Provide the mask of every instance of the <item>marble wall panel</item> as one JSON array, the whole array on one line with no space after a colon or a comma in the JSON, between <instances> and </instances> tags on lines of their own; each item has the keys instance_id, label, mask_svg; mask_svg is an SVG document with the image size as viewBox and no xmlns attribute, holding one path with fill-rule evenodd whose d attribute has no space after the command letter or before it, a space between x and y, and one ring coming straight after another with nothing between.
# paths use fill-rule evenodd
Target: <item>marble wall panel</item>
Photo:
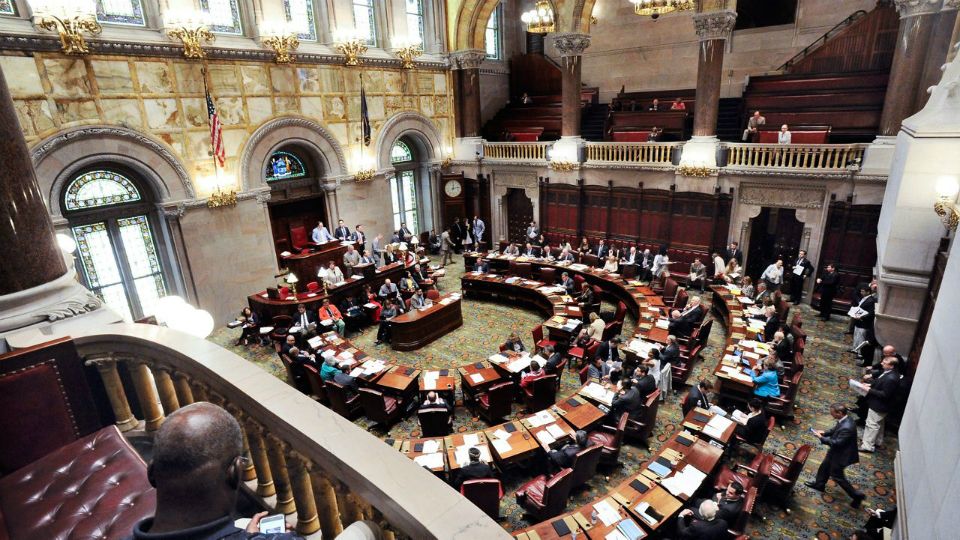
<instances>
[{"instance_id":1,"label":"marble wall panel","mask_svg":"<svg viewBox=\"0 0 960 540\"><path fill-rule=\"evenodd\" d=\"M137 61L135 64L136 75L140 86L140 92L144 94L166 94L174 92L174 82L170 66L165 62L149 62Z\"/></svg>"},{"instance_id":2,"label":"marble wall panel","mask_svg":"<svg viewBox=\"0 0 960 540\"><path fill-rule=\"evenodd\" d=\"M133 92L134 88L129 63L125 61L92 60L90 63L95 76L98 89L101 94L127 94Z\"/></svg>"},{"instance_id":3,"label":"marble wall panel","mask_svg":"<svg viewBox=\"0 0 960 540\"><path fill-rule=\"evenodd\" d=\"M368 183L346 182L337 189L337 204L340 218L350 223L363 223L368 235L372 237L379 233L383 233L389 237L389 233L393 225L392 220L392 206L389 187L385 179L378 179Z\"/></svg>"},{"instance_id":4,"label":"marble wall panel","mask_svg":"<svg viewBox=\"0 0 960 540\"><path fill-rule=\"evenodd\" d=\"M295 76L293 68L285 66L271 66L270 71L271 82L274 93L285 94L294 94L296 90Z\"/></svg>"},{"instance_id":5,"label":"marble wall panel","mask_svg":"<svg viewBox=\"0 0 960 540\"><path fill-rule=\"evenodd\" d=\"M202 65L194 63L175 63L175 73L178 91L182 93L197 93L202 94L204 89L202 69Z\"/></svg>"},{"instance_id":6,"label":"marble wall panel","mask_svg":"<svg viewBox=\"0 0 960 540\"><path fill-rule=\"evenodd\" d=\"M222 124L226 126L237 126L246 124L246 121L243 104L243 99L239 97L220 97L215 100L218 113Z\"/></svg>"},{"instance_id":7,"label":"marble wall panel","mask_svg":"<svg viewBox=\"0 0 960 540\"><path fill-rule=\"evenodd\" d=\"M301 95L306 94L311 94L320 93L322 90L322 85L317 68L311 67L307 68L303 67L296 70L299 87Z\"/></svg>"},{"instance_id":8,"label":"marble wall panel","mask_svg":"<svg viewBox=\"0 0 960 540\"><path fill-rule=\"evenodd\" d=\"M194 161L201 161L209 160L212 153L210 135L209 131L193 131L186 134L186 141L188 153L187 158Z\"/></svg>"},{"instance_id":9,"label":"marble wall panel","mask_svg":"<svg viewBox=\"0 0 960 540\"><path fill-rule=\"evenodd\" d=\"M397 96L387 96L384 101L385 116L389 117L403 110L403 101L401 97Z\"/></svg>"},{"instance_id":10,"label":"marble wall panel","mask_svg":"<svg viewBox=\"0 0 960 540\"><path fill-rule=\"evenodd\" d=\"M433 107L434 99L432 96L421 96L419 99L419 110L426 116L434 116L434 111Z\"/></svg>"},{"instance_id":11,"label":"marble wall panel","mask_svg":"<svg viewBox=\"0 0 960 540\"><path fill-rule=\"evenodd\" d=\"M209 88L212 95L218 96L233 96L240 95L242 85L238 70L236 65L221 65L211 65L208 67L209 75Z\"/></svg>"},{"instance_id":12,"label":"marble wall panel","mask_svg":"<svg viewBox=\"0 0 960 540\"><path fill-rule=\"evenodd\" d=\"M243 88L246 95L264 95L270 93L270 80L265 66L261 65L244 65L240 67L241 71Z\"/></svg>"},{"instance_id":13,"label":"marble wall panel","mask_svg":"<svg viewBox=\"0 0 960 540\"><path fill-rule=\"evenodd\" d=\"M447 75L443 73L435 73L434 76L434 92L438 94L445 94L447 90Z\"/></svg>"},{"instance_id":14,"label":"marble wall panel","mask_svg":"<svg viewBox=\"0 0 960 540\"><path fill-rule=\"evenodd\" d=\"M370 70L365 72L363 77L364 89L367 94L381 94L386 91L385 84L385 80L383 75L383 71L375 70Z\"/></svg>"},{"instance_id":15,"label":"marble wall panel","mask_svg":"<svg viewBox=\"0 0 960 540\"><path fill-rule=\"evenodd\" d=\"M355 96L351 96L347 98L347 115L350 120L358 120L360 117L360 96L359 95ZM368 102L369 104L369 97Z\"/></svg>"},{"instance_id":16,"label":"marble wall panel","mask_svg":"<svg viewBox=\"0 0 960 540\"><path fill-rule=\"evenodd\" d=\"M279 96L274 98L274 109L276 114L298 113L300 109L299 104L299 99L295 96Z\"/></svg>"},{"instance_id":17,"label":"marble wall panel","mask_svg":"<svg viewBox=\"0 0 960 540\"><path fill-rule=\"evenodd\" d=\"M20 122L22 128L27 136L32 136L41 135L48 131L56 128L57 124L51 109L51 105L49 101L44 99L36 100L15 100L15 106Z\"/></svg>"},{"instance_id":18,"label":"marble wall panel","mask_svg":"<svg viewBox=\"0 0 960 540\"><path fill-rule=\"evenodd\" d=\"M343 68L337 67L318 67L319 76L324 93L329 93L334 94L344 92Z\"/></svg>"},{"instance_id":19,"label":"marble wall panel","mask_svg":"<svg viewBox=\"0 0 960 540\"><path fill-rule=\"evenodd\" d=\"M157 135L159 139L171 147L177 156L186 156L184 148L184 134L181 132L170 132L166 133L161 133Z\"/></svg>"},{"instance_id":20,"label":"marble wall panel","mask_svg":"<svg viewBox=\"0 0 960 540\"><path fill-rule=\"evenodd\" d=\"M229 159L240 155L242 144L247 138L248 134L245 129L223 129L223 139L225 152Z\"/></svg>"},{"instance_id":21,"label":"marble wall panel","mask_svg":"<svg viewBox=\"0 0 960 540\"><path fill-rule=\"evenodd\" d=\"M246 100L248 115L251 126L258 126L273 116L272 101L271 97L248 97Z\"/></svg>"},{"instance_id":22,"label":"marble wall panel","mask_svg":"<svg viewBox=\"0 0 960 540\"><path fill-rule=\"evenodd\" d=\"M88 77L86 65L82 59L70 58L56 58L54 59L44 59L43 64L47 79L50 83L52 95L56 97L78 97L89 96L92 92L92 86Z\"/></svg>"},{"instance_id":23,"label":"marble wall panel","mask_svg":"<svg viewBox=\"0 0 960 540\"><path fill-rule=\"evenodd\" d=\"M45 91L37 68L36 61L33 57L22 57L0 56L0 68L3 72L9 89L13 97L38 97L44 95Z\"/></svg>"},{"instance_id":24,"label":"marble wall panel","mask_svg":"<svg viewBox=\"0 0 960 540\"><path fill-rule=\"evenodd\" d=\"M368 114L370 120L379 120L385 118L385 109L384 102L385 98L380 96L371 96L367 98Z\"/></svg>"},{"instance_id":25,"label":"marble wall panel","mask_svg":"<svg viewBox=\"0 0 960 540\"><path fill-rule=\"evenodd\" d=\"M433 103L432 105L435 116L447 116L449 113L449 99L444 95L433 96Z\"/></svg>"},{"instance_id":26,"label":"marble wall panel","mask_svg":"<svg viewBox=\"0 0 960 540\"><path fill-rule=\"evenodd\" d=\"M57 114L61 125L66 124L88 122L99 119L99 113L96 106L96 102L92 99L80 100L76 100L56 99L56 104Z\"/></svg>"},{"instance_id":27,"label":"marble wall panel","mask_svg":"<svg viewBox=\"0 0 960 540\"><path fill-rule=\"evenodd\" d=\"M417 92L421 94L430 94L434 93L434 78L433 74L429 73L418 73L417 82Z\"/></svg>"},{"instance_id":28,"label":"marble wall panel","mask_svg":"<svg viewBox=\"0 0 960 540\"><path fill-rule=\"evenodd\" d=\"M325 97L323 103L323 109L325 112L325 120L328 122L335 122L344 121L346 118L346 106L342 97L337 96L333 97Z\"/></svg>"},{"instance_id":29,"label":"marble wall panel","mask_svg":"<svg viewBox=\"0 0 960 540\"><path fill-rule=\"evenodd\" d=\"M103 118L106 123L119 125L135 129L143 128L143 121L141 117L140 102L135 99L105 99L101 101L101 106L103 110Z\"/></svg>"},{"instance_id":30,"label":"marble wall panel","mask_svg":"<svg viewBox=\"0 0 960 540\"><path fill-rule=\"evenodd\" d=\"M182 127L182 118L177 103L177 99L147 99L143 100L148 127L152 129L163 130L178 129Z\"/></svg>"},{"instance_id":31,"label":"marble wall panel","mask_svg":"<svg viewBox=\"0 0 960 540\"><path fill-rule=\"evenodd\" d=\"M301 110L303 115L317 120L317 121L323 122L323 109L322 104L323 98L314 96L300 97Z\"/></svg>"},{"instance_id":32,"label":"marble wall panel","mask_svg":"<svg viewBox=\"0 0 960 540\"><path fill-rule=\"evenodd\" d=\"M198 98L185 98L181 99L181 103L183 110L183 116L187 127L202 127L208 125L208 113L205 98L196 97Z\"/></svg>"},{"instance_id":33,"label":"marble wall panel","mask_svg":"<svg viewBox=\"0 0 960 540\"><path fill-rule=\"evenodd\" d=\"M384 71L385 91L386 94L395 94L402 93L405 83L405 79L401 73L396 71Z\"/></svg>"}]
</instances>

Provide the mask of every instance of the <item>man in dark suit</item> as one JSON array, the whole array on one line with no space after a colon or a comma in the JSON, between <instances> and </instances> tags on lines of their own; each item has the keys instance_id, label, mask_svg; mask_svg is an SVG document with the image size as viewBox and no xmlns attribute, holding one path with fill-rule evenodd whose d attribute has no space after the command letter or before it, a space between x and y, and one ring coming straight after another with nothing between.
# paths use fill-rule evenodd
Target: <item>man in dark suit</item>
<instances>
[{"instance_id":1,"label":"man in dark suit","mask_svg":"<svg viewBox=\"0 0 960 540\"><path fill-rule=\"evenodd\" d=\"M859 457L857 449L857 431L855 421L848 416L846 406L838 403L830 406L830 415L838 421L835 426L827 431L813 430L813 434L817 436L823 444L829 445L829 449L818 471L814 481L805 483L806 486L818 491L825 491L827 478L832 478L852 499L851 504L852 508L858 508L865 498L865 494L855 489L846 478L844 469L848 466L859 462Z\"/></svg>"},{"instance_id":2,"label":"man in dark suit","mask_svg":"<svg viewBox=\"0 0 960 540\"><path fill-rule=\"evenodd\" d=\"M859 450L864 452L873 453L882 440L885 418L890 411L895 400L895 396L900 382L900 376L896 370L898 359L894 356L885 356L881 362L882 372L877 376L871 378L871 382L865 399L868 409L863 437Z\"/></svg>"},{"instance_id":3,"label":"man in dark suit","mask_svg":"<svg viewBox=\"0 0 960 540\"><path fill-rule=\"evenodd\" d=\"M738 481L731 481L725 488L716 492L713 496L708 499L698 499L690 510L694 510L694 516L697 516L697 512L693 509L698 509L704 500L710 500L718 504L717 519L721 519L725 521L729 524L735 523L743 508L744 502L744 488Z\"/></svg>"},{"instance_id":4,"label":"man in dark suit","mask_svg":"<svg viewBox=\"0 0 960 540\"><path fill-rule=\"evenodd\" d=\"M399 230L399 235L401 241L409 242L413 235L413 233L407 226L405 222L401 222L401 226Z\"/></svg>"},{"instance_id":5,"label":"man in dark suit","mask_svg":"<svg viewBox=\"0 0 960 540\"><path fill-rule=\"evenodd\" d=\"M489 268L489 264L486 260L482 258L478 258L474 270L477 272L485 273L489 273L490 269Z\"/></svg>"},{"instance_id":6,"label":"man in dark suit","mask_svg":"<svg viewBox=\"0 0 960 540\"><path fill-rule=\"evenodd\" d=\"M736 427L735 433L746 442L752 444L758 444L765 440L767 436L767 418L764 412L764 402L759 398L752 398L748 404L749 413L746 423Z\"/></svg>"},{"instance_id":7,"label":"man in dark suit","mask_svg":"<svg viewBox=\"0 0 960 540\"><path fill-rule=\"evenodd\" d=\"M619 336L612 336L609 340L603 341L600 344L597 349L596 358L600 358L604 362L613 367L618 367L621 363L618 347L622 341Z\"/></svg>"},{"instance_id":8,"label":"man in dark suit","mask_svg":"<svg viewBox=\"0 0 960 540\"><path fill-rule=\"evenodd\" d=\"M676 335L668 335L667 340L667 344L660 352L660 358L661 366L666 363L670 363L675 365L680 355L680 350Z\"/></svg>"},{"instance_id":9,"label":"man in dark suit","mask_svg":"<svg viewBox=\"0 0 960 540\"><path fill-rule=\"evenodd\" d=\"M489 465L480 461L481 453L479 449L475 447L471 447L468 452L470 462L461 468L454 482L454 487L459 491L463 483L468 480L486 478L494 478L493 472Z\"/></svg>"},{"instance_id":10,"label":"man in dark suit","mask_svg":"<svg viewBox=\"0 0 960 540\"><path fill-rule=\"evenodd\" d=\"M582 430L577 430L575 434L575 441L567 444L558 450L553 450L548 453L548 468L557 471L573 466L576 455L582 450L588 447L588 440L587 433Z\"/></svg>"},{"instance_id":11,"label":"man in dark suit","mask_svg":"<svg viewBox=\"0 0 960 540\"><path fill-rule=\"evenodd\" d=\"M739 247L738 242L734 242L736 241L730 243L728 248L724 254L724 260L728 261L731 259L735 259L738 265L742 265L742 252Z\"/></svg>"},{"instance_id":12,"label":"man in dark suit","mask_svg":"<svg viewBox=\"0 0 960 540\"><path fill-rule=\"evenodd\" d=\"M780 326L780 322L776 312L776 308L773 306L767 306L764 311L765 316L764 331L764 341L766 342L773 341L775 333L779 331Z\"/></svg>"},{"instance_id":13,"label":"man in dark suit","mask_svg":"<svg viewBox=\"0 0 960 540\"><path fill-rule=\"evenodd\" d=\"M334 236L336 239L341 241L350 240L352 236L349 229L344 225L344 221L342 219L338 221L338 226L335 230Z\"/></svg>"},{"instance_id":14,"label":"man in dark suit","mask_svg":"<svg viewBox=\"0 0 960 540\"><path fill-rule=\"evenodd\" d=\"M819 318L824 321L829 321L833 307L833 301L836 294L838 282L838 274L834 264L826 265L824 273L817 280L820 290Z\"/></svg>"},{"instance_id":15,"label":"man in dark suit","mask_svg":"<svg viewBox=\"0 0 960 540\"><path fill-rule=\"evenodd\" d=\"M575 286L576 288L575 280L570 276L568 272L563 272L561 276L561 284L565 289L567 294L571 296L575 295Z\"/></svg>"},{"instance_id":16,"label":"man in dark suit","mask_svg":"<svg viewBox=\"0 0 960 540\"><path fill-rule=\"evenodd\" d=\"M700 379L697 385L691 387L686 397L681 404L682 412L685 417L692 410L697 407L709 410L710 404L708 397L708 393L712 388L712 384L705 379Z\"/></svg>"},{"instance_id":17,"label":"man in dark suit","mask_svg":"<svg viewBox=\"0 0 960 540\"><path fill-rule=\"evenodd\" d=\"M627 378L622 381L621 390L613 399L609 414L610 418L614 421L618 421L623 412L627 412L632 420L637 416L642 408L643 401L637 389L633 387L633 383L631 379Z\"/></svg>"},{"instance_id":18,"label":"man in dark suit","mask_svg":"<svg viewBox=\"0 0 960 540\"><path fill-rule=\"evenodd\" d=\"M456 217L454 222L450 229L451 233L451 238L454 244L454 251L457 253L461 253L463 246L463 241L465 237L465 229L458 216Z\"/></svg>"},{"instance_id":19,"label":"man in dark suit","mask_svg":"<svg viewBox=\"0 0 960 540\"><path fill-rule=\"evenodd\" d=\"M638 394L642 403L644 403L648 395L656 390L656 381L652 374L649 373L649 366L645 364L641 364L636 369L634 373L634 387Z\"/></svg>"},{"instance_id":20,"label":"man in dark suit","mask_svg":"<svg viewBox=\"0 0 960 540\"><path fill-rule=\"evenodd\" d=\"M605 243L604 239L600 239L596 247L591 252L598 257L598 266L602 266L609 252L609 247Z\"/></svg>"},{"instance_id":21,"label":"man in dark suit","mask_svg":"<svg viewBox=\"0 0 960 540\"><path fill-rule=\"evenodd\" d=\"M863 286L860 290L862 297L857 306L865 312L859 317L854 318L853 351L859 355L858 365L868 364L873 362L876 339L874 328L876 301L876 296L869 286Z\"/></svg>"},{"instance_id":22,"label":"man in dark suit","mask_svg":"<svg viewBox=\"0 0 960 540\"><path fill-rule=\"evenodd\" d=\"M791 270L791 284L790 295L792 303L796 305L801 303L805 281L812 273L814 269L812 263L807 259L805 250L800 250L797 258ZM802 274L799 275L795 273L797 268L802 268Z\"/></svg>"},{"instance_id":23,"label":"man in dark suit","mask_svg":"<svg viewBox=\"0 0 960 540\"><path fill-rule=\"evenodd\" d=\"M293 324L299 327L300 329L299 333L301 337L305 338L316 330L317 316L312 312L307 310L304 304L298 304L298 313L293 318Z\"/></svg>"},{"instance_id":24,"label":"man in dark suit","mask_svg":"<svg viewBox=\"0 0 960 540\"><path fill-rule=\"evenodd\" d=\"M677 528L678 535L681 540L725 540L729 537L728 530L728 525L726 521L718 517L719 508L717 503L712 500L704 500L696 512L688 509L681 511L678 517Z\"/></svg>"},{"instance_id":25,"label":"man in dark suit","mask_svg":"<svg viewBox=\"0 0 960 540\"><path fill-rule=\"evenodd\" d=\"M557 372L557 368L562 361L562 353L555 351L553 345L549 345L543 348L543 355L547 357L544 368L548 374L554 374Z\"/></svg>"},{"instance_id":26,"label":"man in dark suit","mask_svg":"<svg viewBox=\"0 0 960 540\"><path fill-rule=\"evenodd\" d=\"M681 312L678 310L674 310L668 327L670 334L678 336L689 336L695 326L696 326L703 320L705 313L701 305L700 297L695 296L690 298L688 306Z\"/></svg>"}]
</instances>

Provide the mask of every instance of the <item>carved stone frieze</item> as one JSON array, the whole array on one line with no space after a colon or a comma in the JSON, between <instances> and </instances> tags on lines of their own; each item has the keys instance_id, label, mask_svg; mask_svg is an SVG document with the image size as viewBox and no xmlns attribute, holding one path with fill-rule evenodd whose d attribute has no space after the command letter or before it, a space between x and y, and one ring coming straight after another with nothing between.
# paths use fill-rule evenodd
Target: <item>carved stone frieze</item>
<instances>
[{"instance_id":1,"label":"carved stone frieze","mask_svg":"<svg viewBox=\"0 0 960 540\"><path fill-rule=\"evenodd\" d=\"M736 22L737 14L735 11L724 10L722 11L714 11L694 14L693 19L697 35L700 41L719 40L726 40L731 36Z\"/></svg>"},{"instance_id":2,"label":"carved stone frieze","mask_svg":"<svg viewBox=\"0 0 960 540\"><path fill-rule=\"evenodd\" d=\"M556 33L552 35L554 45L562 57L573 56L580 56L591 43L591 36L587 34L573 33Z\"/></svg>"},{"instance_id":3,"label":"carved stone frieze","mask_svg":"<svg viewBox=\"0 0 960 540\"><path fill-rule=\"evenodd\" d=\"M181 218L185 214L186 208L186 204L182 203L177 204L172 206L166 206L162 208L163 215L168 219L173 220Z\"/></svg>"},{"instance_id":4,"label":"carved stone frieze","mask_svg":"<svg viewBox=\"0 0 960 540\"><path fill-rule=\"evenodd\" d=\"M793 208L809 208L813 209L822 208L826 192L824 186L798 186L786 187L781 184L741 184L739 191L739 201L743 204L774 207Z\"/></svg>"},{"instance_id":5,"label":"carved stone frieze","mask_svg":"<svg viewBox=\"0 0 960 540\"><path fill-rule=\"evenodd\" d=\"M901 18L905 18L936 13L939 12L943 5L943 0L894 0L895 6Z\"/></svg>"},{"instance_id":6,"label":"carved stone frieze","mask_svg":"<svg viewBox=\"0 0 960 540\"><path fill-rule=\"evenodd\" d=\"M454 69L478 69L486 58L486 51L478 49L469 49L450 53L451 64Z\"/></svg>"}]
</instances>

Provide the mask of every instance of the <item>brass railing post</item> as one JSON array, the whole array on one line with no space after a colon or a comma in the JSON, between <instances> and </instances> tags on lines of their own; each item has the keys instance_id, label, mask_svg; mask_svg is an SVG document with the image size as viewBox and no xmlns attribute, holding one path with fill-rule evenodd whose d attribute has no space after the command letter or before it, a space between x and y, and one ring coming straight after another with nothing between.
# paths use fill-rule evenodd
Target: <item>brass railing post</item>
<instances>
[{"instance_id":1,"label":"brass railing post","mask_svg":"<svg viewBox=\"0 0 960 540\"><path fill-rule=\"evenodd\" d=\"M138 421L133 415L117 369L117 358L109 356L89 358L85 361L85 365L95 365L103 383L115 417L118 429L122 432L128 431L138 426Z\"/></svg>"}]
</instances>

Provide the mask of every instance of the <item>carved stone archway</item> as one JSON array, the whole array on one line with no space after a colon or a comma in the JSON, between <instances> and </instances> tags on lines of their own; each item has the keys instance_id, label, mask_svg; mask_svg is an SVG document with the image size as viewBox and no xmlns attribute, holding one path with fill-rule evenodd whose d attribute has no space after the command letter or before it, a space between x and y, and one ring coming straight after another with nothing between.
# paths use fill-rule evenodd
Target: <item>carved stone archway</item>
<instances>
[{"instance_id":1,"label":"carved stone archway","mask_svg":"<svg viewBox=\"0 0 960 540\"><path fill-rule=\"evenodd\" d=\"M514 188L523 189L527 197L532 201L534 220L540 215L539 186L536 172L527 170L496 170L491 175L492 180L491 187L491 206L493 234L491 236L491 242L496 242L502 238L506 238L508 234L507 211L504 201L509 189Z\"/></svg>"},{"instance_id":2,"label":"carved stone archway","mask_svg":"<svg viewBox=\"0 0 960 540\"><path fill-rule=\"evenodd\" d=\"M315 161L322 165L323 175L327 181L334 181L347 175L347 167L342 148L330 132L323 126L306 118L291 116L272 120L260 126L245 143L240 162L240 181L245 191L266 186L263 172L270 157L280 146L295 143L310 150Z\"/></svg>"},{"instance_id":3,"label":"carved stone archway","mask_svg":"<svg viewBox=\"0 0 960 540\"><path fill-rule=\"evenodd\" d=\"M418 150L424 155L418 156L424 162L437 160L442 154L442 136L436 125L428 118L418 113L408 111L397 114L389 118L383 125L377 137L376 156L378 170L392 167L390 156L391 150L396 140L403 136L414 138L418 144Z\"/></svg>"}]
</instances>

